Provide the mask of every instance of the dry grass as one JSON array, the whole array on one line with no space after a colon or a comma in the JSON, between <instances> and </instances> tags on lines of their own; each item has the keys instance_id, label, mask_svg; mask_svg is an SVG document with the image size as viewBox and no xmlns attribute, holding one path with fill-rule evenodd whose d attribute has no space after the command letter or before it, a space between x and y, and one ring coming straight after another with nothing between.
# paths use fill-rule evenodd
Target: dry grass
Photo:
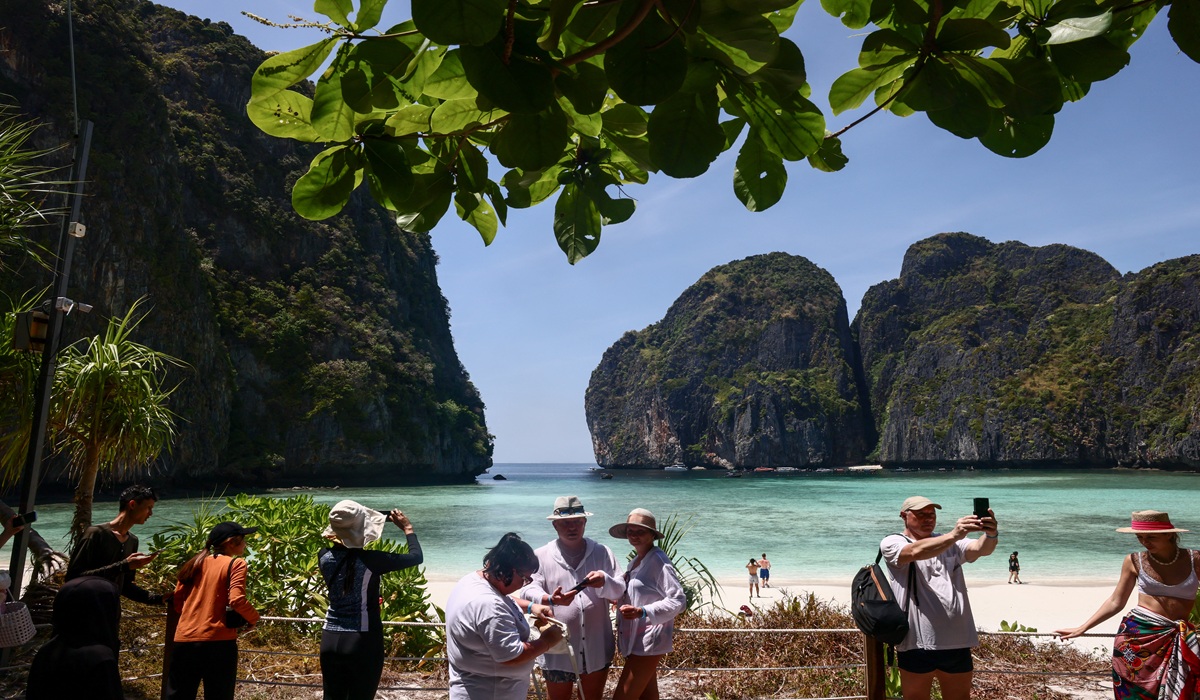
<instances>
[{"instance_id":1,"label":"dry grass","mask_svg":"<svg viewBox=\"0 0 1200 700\"><path fill-rule=\"evenodd\" d=\"M664 658L659 683L663 699L814 698L862 694L864 686L863 669L778 670L793 667L862 664L864 639L858 633L764 633L755 630L787 628L838 629L854 627L849 615L839 606L809 596L783 599L747 620L720 612L688 616L677 621L681 628L745 628L745 633L676 633L675 650ZM1108 664L1061 644L1034 644L1026 638L987 635L975 653L976 675L973 697L991 700L1067 700L1084 697L1097 687L1097 678L1046 678L1038 676L995 674L987 671L1107 671ZM316 626L266 623L240 639L239 678L263 681L320 685ZM159 696L163 641L165 618L160 609L123 601L121 669L124 678L142 678L125 682L126 697L132 700L151 700ZM446 664L434 662L422 666L392 662L386 667L382 687L444 689L447 684ZM275 700L319 697L319 688L239 684L238 700ZM14 698L23 695L25 672L0 673L0 698ZM444 692L381 691L380 698L421 700L444 697ZM29 663L35 650L49 636L46 630L14 657L10 663ZM687 671L682 668L768 668L762 671ZM48 619L48 601L34 605L35 618ZM251 651L293 652L304 656L255 654ZM610 674L610 693L619 673Z\"/></svg>"}]
</instances>

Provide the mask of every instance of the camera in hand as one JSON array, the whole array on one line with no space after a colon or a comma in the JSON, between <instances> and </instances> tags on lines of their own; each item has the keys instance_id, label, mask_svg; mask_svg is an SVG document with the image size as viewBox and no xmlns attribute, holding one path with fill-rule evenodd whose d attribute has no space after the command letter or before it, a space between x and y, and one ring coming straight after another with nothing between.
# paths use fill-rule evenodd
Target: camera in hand
<instances>
[{"instance_id":1,"label":"camera in hand","mask_svg":"<svg viewBox=\"0 0 1200 700\"><path fill-rule=\"evenodd\" d=\"M981 518L989 517L990 513L989 512L990 506L988 498L984 497L985 498L974 498L973 514L978 517Z\"/></svg>"}]
</instances>

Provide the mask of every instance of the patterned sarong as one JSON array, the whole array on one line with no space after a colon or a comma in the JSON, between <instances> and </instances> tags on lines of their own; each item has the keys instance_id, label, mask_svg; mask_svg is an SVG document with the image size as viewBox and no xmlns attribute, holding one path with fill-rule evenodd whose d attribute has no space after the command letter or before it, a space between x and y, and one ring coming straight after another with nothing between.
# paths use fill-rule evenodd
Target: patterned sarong
<instances>
[{"instance_id":1,"label":"patterned sarong","mask_svg":"<svg viewBox=\"0 0 1200 700\"><path fill-rule=\"evenodd\" d=\"M1137 606L1122 621L1114 641L1113 660L1113 680L1116 700L1200 700L1200 646L1195 627L1185 620L1174 621Z\"/></svg>"}]
</instances>

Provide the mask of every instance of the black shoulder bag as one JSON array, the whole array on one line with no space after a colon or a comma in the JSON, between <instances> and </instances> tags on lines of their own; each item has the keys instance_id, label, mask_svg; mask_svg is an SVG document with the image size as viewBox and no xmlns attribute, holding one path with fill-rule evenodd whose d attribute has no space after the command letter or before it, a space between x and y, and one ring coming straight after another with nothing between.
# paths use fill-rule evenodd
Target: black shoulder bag
<instances>
[{"instance_id":1,"label":"black shoulder bag","mask_svg":"<svg viewBox=\"0 0 1200 700\"><path fill-rule=\"evenodd\" d=\"M857 627L865 634L876 638L886 644L900 644L909 632L908 615L908 603L902 609L896 601L895 596L880 564L883 552L880 548L874 564L862 567L853 580L851 594L851 613ZM909 600L918 604L915 586L915 562L909 564L908 586Z\"/></svg>"},{"instance_id":2,"label":"black shoulder bag","mask_svg":"<svg viewBox=\"0 0 1200 700\"><path fill-rule=\"evenodd\" d=\"M231 576L233 560L231 556L227 572L227 604L225 610L225 615L224 624L226 628L237 629L245 626L248 622L243 616L230 605Z\"/></svg>"}]
</instances>

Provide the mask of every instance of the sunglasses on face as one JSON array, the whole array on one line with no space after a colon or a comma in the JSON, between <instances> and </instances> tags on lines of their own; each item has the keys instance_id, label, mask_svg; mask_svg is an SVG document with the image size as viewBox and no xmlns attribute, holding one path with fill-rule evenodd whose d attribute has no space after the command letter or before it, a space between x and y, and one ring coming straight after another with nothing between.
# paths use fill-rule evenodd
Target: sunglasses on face
<instances>
[{"instance_id":1,"label":"sunglasses on face","mask_svg":"<svg viewBox=\"0 0 1200 700\"><path fill-rule=\"evenodd\" d=\"M570 515L582 514L585 512L584 507L580 506L578 507L563 507L554 509L553 514L557 516Z\"/></svg>"}]
</instances>

